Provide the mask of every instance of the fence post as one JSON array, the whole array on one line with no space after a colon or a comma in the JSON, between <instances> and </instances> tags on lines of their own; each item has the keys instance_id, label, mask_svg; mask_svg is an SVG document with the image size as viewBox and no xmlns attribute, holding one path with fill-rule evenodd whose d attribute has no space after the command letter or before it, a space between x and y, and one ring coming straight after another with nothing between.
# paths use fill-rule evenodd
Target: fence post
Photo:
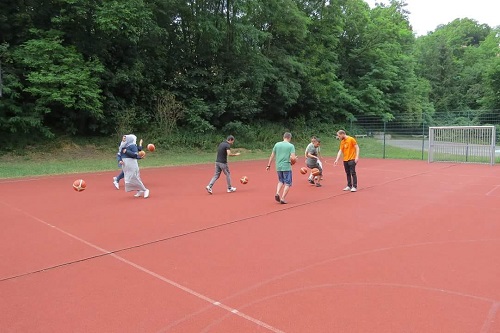
<instances>
[{"instance_id":1,"label":"fence post","mask_svg":"<svg viewBox=\"0 0 500 333\"><path fill-rule=\"evenodd\" d=\"M387 158L386 157L386 123L388 123L384 120L383 137L383 159Z\"/></svg>"},{"instance_id":2,"label":"fence post","mask_svg":"<svg viewBox=\"0 0 500 333\"><path fill-rule=\"evenodd\" d=\"M422 144L421 159L424 160L424 156L425 142L425 121L422 121Z\"/></svg>"}]
</instances>

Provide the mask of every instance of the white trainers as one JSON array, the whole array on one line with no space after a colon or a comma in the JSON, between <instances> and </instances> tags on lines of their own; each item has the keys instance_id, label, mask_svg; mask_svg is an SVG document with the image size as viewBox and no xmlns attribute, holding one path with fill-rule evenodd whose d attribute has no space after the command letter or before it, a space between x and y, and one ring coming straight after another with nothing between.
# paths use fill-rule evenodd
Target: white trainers
<instances>
[{"instance_id":1,"label":"white trainers","mask_svg":"<svg viewBox=\"0 0 500 333\"><path fill-rule=\"evenodd\" d=\"M118 191L119 189L119 184L117 180L117 177L113 177L113 184Z\"/></svg>"},{"instance_id":2,"label":"white trainers","mask_svg":"<svg viewBox=\"0 0 500 333\"><path fill-rule=\"evenodd\" d=\"M344 188L343 191L349 191L352 189L348 186Z\"/></svg>"},{"instance_id":3,"label":"white trainers","mask_svg":"<svg viewBox=\"0 0 500 333\"><path fill-rule=\"evenodd\" d=\"M150 193L149 189L146 189L144 193L144 198L148 198L150 194Z\"/></svg>"},{"instance_id":4,"label":"white trainers","mask_svg":"<svg viewBox=\"0 0 500 333\"><path fill-rule=\"evenodd\" d=\"M350 191L352 192L356 192L358 190L354 187L352 187Z\"/></svg>"},{"instance_id":5,"label":"white trainers","mask_svg":"<svg viewBox=\"0 0 500 333\"><path fill-rule=\"evenodd\" d=\"M137 193L133 196L136 197L141 197L144 192L145 191L137 191Z\"/></svg>"},{"instance_id":6,"label":"white trainers","mask_svg":"<svg viewBox=\"0 0 500 333\"><path fill-rule=\"evenodd\" d=\"M212 194L212 188L211 187L207 185L206 188L207 192L210 194Z\"/></svg>"},{"instance_id":7,"label":"white trainers","mask_svg":"<svg viewBox=\"0 0 500 333\"><path fill-rule=\"evenodd\" d=\"M230 187L232 188L228 188L227 191L229 193L237 191L236 190L236 188L234 187Z\"/></svg>"}]
</instances>

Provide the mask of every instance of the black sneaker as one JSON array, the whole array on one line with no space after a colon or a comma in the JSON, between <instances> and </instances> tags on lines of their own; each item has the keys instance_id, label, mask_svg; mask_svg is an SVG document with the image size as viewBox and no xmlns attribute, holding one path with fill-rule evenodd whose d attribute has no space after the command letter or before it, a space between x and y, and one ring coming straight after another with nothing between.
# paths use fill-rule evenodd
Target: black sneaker
<instances>
[{"instance_id":1,"label":"black sneaker","mask_svg":"<svg viewBox=\"0 0 500 333\"><path fill-rule=\"evenodd\" d=\"M312 185L316 184L315 183L313 179L308 179L308 182Z\"/></svg>"},{"instance_id":2,"label":"black sneaker","mask_svg":"<svg viewBox=\"0 0 500 333\"><path fill-rule=\"evenodd\" d=\"M280 202L280 198L279 194L276 194L275 196L275 200L279 203Z\"/></svg>"},{"instance_id":3,"label":"black sneaker","mask_svg":"<svg viewBox=\"0 0 500 333\"><path fill-rule=\"evenodd\" d=\"M315 186L317 187L321 187L322 185L318 183L316 183Z\"/></svg>"}]
</instances>

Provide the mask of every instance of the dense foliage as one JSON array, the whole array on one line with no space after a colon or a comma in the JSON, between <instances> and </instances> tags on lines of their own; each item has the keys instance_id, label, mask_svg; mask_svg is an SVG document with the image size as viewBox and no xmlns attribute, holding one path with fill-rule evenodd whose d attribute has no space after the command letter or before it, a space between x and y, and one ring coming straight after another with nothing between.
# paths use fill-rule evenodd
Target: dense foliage
<instances>
[{"instance_id":1,"label":"dense foliage","mask_svg":"<svg viewBox=\"0 0 500 333\"><path fill-rule=\"evenodd\" d=\"M3 136L50 137L57 133L88 135L102 135L154 128L167 134L179 128L189 128L192 132L201 133L217 129L239 131L258 121L287 122L294 120L320 123L343 122L361 115L379 116L384 119L402 119L406 122L420 121L437 110L482 109L491 116L500 110L500 41L499 30L469 19L457 20L416 39L409 23L404 1L392 0L389 5L379 5L372 9L362 0L305 1L301 0L36 0L3 0L0 4L0 57L2 73L0 107L0 130Z\"/></svg>"}]
</instances>

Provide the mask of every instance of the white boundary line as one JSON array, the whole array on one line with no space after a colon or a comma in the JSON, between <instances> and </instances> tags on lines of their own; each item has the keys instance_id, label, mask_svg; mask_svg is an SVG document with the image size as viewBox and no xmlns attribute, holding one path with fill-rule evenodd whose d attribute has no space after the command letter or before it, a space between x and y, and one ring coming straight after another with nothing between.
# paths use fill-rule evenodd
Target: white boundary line
<instances>
[{"instance_id":1,"label":"white boundary line","mask_svg":"<svg viewBox=\"0 0 500 333\"><path fill-rule=\"evenodd\" d=\"M493 189L486 193L486 196L492 195L490 194L492 193L500 187L500 185L495 185Z\"/></svg>"},{"instance_id":2,"label":"white boundary line","mask_svg":"<svg viewBox=\"0 0 500 333\"><path fill-rule=\"evenodd\" d=\"M191 295L210 303L215 306L227 311L270 331L277 333L284 333L284 332L268 324L228 306L195 291L148 269L124 258L108 250L102 248L60 228L34 216L16 207L13 207L2 202L5 205L39 222L56 230L65 235L114 258L134 268L160 280Z\"/></svg>"}]
</instances>

